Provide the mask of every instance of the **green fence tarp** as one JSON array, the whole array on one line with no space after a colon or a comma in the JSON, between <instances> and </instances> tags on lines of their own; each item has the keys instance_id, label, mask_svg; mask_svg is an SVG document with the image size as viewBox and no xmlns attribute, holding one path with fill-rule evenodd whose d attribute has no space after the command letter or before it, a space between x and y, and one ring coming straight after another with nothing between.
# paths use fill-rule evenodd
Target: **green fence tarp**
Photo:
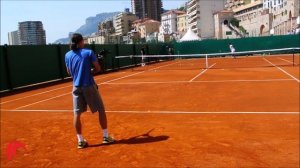
<instances>
[{"instance_id":1,"label":"green fence tarp","mask_svg":"<svg viewBox=\"0 0 300 168\"><path fill-rule=\"evenodd\" d=\"M8 74L7 70L7 66L5 60L4 46L1 46L0 49L0 55L1 53L0 58L0 88L1 92L3 90L8 90L9 88L9 86L7 78L9 74Z\"/></svg>"},{"instance_id":2,"label":"green fence tarp","mask_svg":"<svg viewBox=\"0 0 300 168\"><path fill-rule=\"evenodd\" d=\"M211 39L199 41L192 41L177 43L174 44L175 52L177 54L196 54L201 53L199 54L213 53L230 52L229 46L231 43L235 47L236 51L248 51L261 50L274 49L285 48L300 47L300 42L299 35L285 35L281 36L270 36L258 37L254 37L235 39L231 39L213 40Z\"/></svg>"},{"instance_id":3,"label":"green fence tarp","mask_svg":"<svg viewBox=\"0 0 300 168\"><path fill-rule=\"evenodd\" d=\"M45 46L8 46L7 50L8 56L8 65L10 70L12 87L15 88L32 84L53 80L60 78L59 63L57 53L57 48L55 45L51 46Z\"/></svg>"}]
</instances>

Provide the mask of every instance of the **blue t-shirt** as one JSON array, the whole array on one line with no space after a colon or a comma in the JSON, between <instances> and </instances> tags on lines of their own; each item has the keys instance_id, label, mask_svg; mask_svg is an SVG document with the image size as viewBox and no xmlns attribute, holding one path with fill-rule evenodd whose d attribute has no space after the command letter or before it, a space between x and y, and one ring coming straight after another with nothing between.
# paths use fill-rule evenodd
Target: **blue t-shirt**
<instances>
[{"instance_id":1,"label":"blue t-shirt","mask_svg":"<svg viewBox=\"0 0 300 168\"><path fill-rule=\"evenodd\" d=\"M91 68L92 62L96 61L97 59L92 50L86 49L79 49L74 51L72 50L66 53L65 58L65 62L68 69L73 79L74 86L79 87L86 87L91 86L95 84L92 73L91 72Z\"/></svg>"}]
</instances>

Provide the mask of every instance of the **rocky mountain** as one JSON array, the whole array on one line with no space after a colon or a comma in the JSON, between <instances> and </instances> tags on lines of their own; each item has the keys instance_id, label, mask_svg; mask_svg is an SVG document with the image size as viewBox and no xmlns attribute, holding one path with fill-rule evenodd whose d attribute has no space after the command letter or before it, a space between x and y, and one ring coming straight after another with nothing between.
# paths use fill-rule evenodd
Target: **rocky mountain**
<instances>
[{"instance_id":1,"label":"rocky mountain","mask_svg":"<svg viewBox=\"0 0 300 168\"><path fill-rule=\"evenodd\" d=\"M84 25L81 26L81 27L74 31L75 32L80 33L84 36L87 36L92 34L96 32L97 32L98 26L99 23L104 21L108 19L112 19L113 17L114 16L118 14L120 12L112 12L108 13L102 13L95 15L97 16L89 17L87 18ZM61 44L65 44L69 43L69 37L65 37L67 38L62 38L55 41L54 43L56 44L60 43Z\"/></svg>"}]
</instances>

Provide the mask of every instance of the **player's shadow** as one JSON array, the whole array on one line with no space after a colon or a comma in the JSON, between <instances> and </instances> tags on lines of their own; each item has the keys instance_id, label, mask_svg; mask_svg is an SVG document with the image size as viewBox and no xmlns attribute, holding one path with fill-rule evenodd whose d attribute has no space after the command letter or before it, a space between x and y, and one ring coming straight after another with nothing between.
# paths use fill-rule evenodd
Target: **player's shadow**
<instances>
[{"instance_id":1,"label":"player's shadow","mask_svg":"<svg viewBox=\"0 0 300 168\"><path fill-rule=\"evenodd\" d=\"M87 146L89 147L96 147L106 145L123 144L136 144L151 143L155 142L164 141L168 139L170 137L168 136L163 135L159 136L151 136L150 133L155 129L153 129L144 134L132 137L127 139L123 139L117 140L113 143L111 144L97 144Z\"/></svg>"}]
</instances>

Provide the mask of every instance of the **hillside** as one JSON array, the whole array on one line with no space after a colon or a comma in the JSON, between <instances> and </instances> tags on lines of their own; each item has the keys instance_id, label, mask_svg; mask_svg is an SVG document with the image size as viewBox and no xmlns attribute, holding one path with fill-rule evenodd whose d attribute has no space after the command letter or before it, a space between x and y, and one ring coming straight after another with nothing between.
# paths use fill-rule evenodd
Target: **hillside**
<instances>
[{"instance_id":1,"label":"hillside","mask_svg":"<svg viewBox=\"0 0 300 168\"><path fill-rule=\"evenodd\" d=\"M84 25L81 26L81 27L74 31L73 32L81 33L83 36L87 36L92 34L93 33L97 32L98 24L101 22L105 21L107 19L112 19L113 17L114 16L120 12L111 12L109 13L102 13L95 15L97 16L89 17L87 18ZM65 44L69 43L69 39L67 36L66 38L62 38L55 41L54 43L56 44L60 43L61 44Z\"/></svg>"}]
</instances>

